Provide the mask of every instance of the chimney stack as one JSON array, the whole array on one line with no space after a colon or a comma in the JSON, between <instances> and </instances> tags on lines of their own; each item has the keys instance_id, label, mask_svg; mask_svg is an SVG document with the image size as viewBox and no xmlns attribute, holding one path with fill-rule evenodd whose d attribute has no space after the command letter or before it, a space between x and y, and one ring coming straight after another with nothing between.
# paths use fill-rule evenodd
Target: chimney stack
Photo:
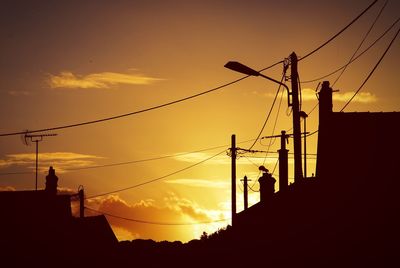
<instances>
[{"instance_id":1,"label":"chimney stack","mask_svg":"<svg viewBox=\"0 0 400 268\"><path fill-rule=\"evenodd\" d=\"M50 166L48 175L46 177L46 184L45 191L50 194L55 195L57 194L58 178L55 174L55 171L52 166Z\"/></svg>"}]
</instances>

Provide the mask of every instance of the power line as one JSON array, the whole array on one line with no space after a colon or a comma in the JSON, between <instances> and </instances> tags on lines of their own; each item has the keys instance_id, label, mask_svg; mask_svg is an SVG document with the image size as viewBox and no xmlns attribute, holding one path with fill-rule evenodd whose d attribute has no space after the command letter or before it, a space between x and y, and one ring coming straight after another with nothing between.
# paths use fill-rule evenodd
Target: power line
<instances>
[{"instance_id":1,"label":"power line","mask_svg":"<svg viewBox=\"0 0 400 268\"><path fill-rule=\"evenodd\" d=\"M358 55L346 64L332 72L318 78L303 81L300 83L308 83L315 82L330 76L336 73L345 68L350 64L357 60L358 59L370 49L386 35L399 21L400 19L399 17L391 26L386 29L384 33L380 36L369 46Z\"/></svg>"},{"instance_id":2,"label":"power line","mask_svg":"<svg viewBox=\"0 0 400 268\"><path fill-rule=\"evenodd\" d=\"M207 224L219 222L223 222L231 219L224 219L209 221L198 222L184 223L163 222L159 222L151 221L141 220L130 218L119 216L109 213L101 211L85 206L85 208L94 212L115 218L121 219L138 223L146 224L159 225L177 226L190 225Z\"/></svg>"},{"instance_id":3,"label":"power line","mask_svg":"<svg viewBox=\"0 0 400 268\"><path fill-rule=\"evenodd\" d=\"M112 194L123 191L135 188L158 181L176 174L184 171L201 164L225 152L225 150L222 151L214 155L196 163L186 167L173 172L163 176L146 181L135 185L115 190L95 195L84 198L86 199L90 199L106 195Z\"/></svg>"},{"instance_id":4,"label":"power line","mask_svg":"<svg viewBox=\"0 0 400 268\"><path fill-rule=\"evenodd\" d=\"M175 104L194 98L213 92L228 86L236 83L249 77L250 76L245 76L238 79L214 88L183 98L179 99L159 105L132 112L105 118L88 121L72 124L53 127L34 130L16 132L4 133L0 133L0 137L18 135L22 134L42 132L51 131L88 125L108 121L117 119L142 113L161 108ZM366 12L378 1L376 0L368 6L365 10L354 19L345 27L332 37L324 43L306 55L299 59L299 61L305 59L319 50L333 40L343 32L354 23ZM273 67L283 62L284 61L280 61L258 71L261 72Z\"/></svg>"},{"instance_id":5,"label":"power line","mask_svg":"<svg viewBox=\"0 0 400 268\"><path fill-rule=\"evenodd\" d=\"M165 107L185 101L207 94L239 82L249 77L248 75L243 77L208 90L186 97L169 102L155 106L136 111L114 116L110 117L83 122L72 124L53 127L41 129L24 131L17 132L5 133L0 134L0 137L16 135L31 133L43 132L63 129L83 126L112 120L147 112ZM280 61L273 64L261 70L266 70L271 68L283 62L284 61Z\"/></svg>"},{"instance_id":6,"label":"power line","mask_svg":"<svg viewBox=\"0 0 400 268\"><path fill-rule=\"evenodd\" d=\"M346 26L342 29L336 34L328 40L315 49L299 59L298 61L300 61L310 56L325 46L332 41L341 34L348 28L353 24L365 13L374 5L376 4L377 0L376 0L370 4L367 8L354 19Z\"/></svg>"},{"instance_id":7,"label":"power line","mask_svg":"<svg viewBox=\"0 0 400 268\"><path fill-rule=\"evenodd\" d=\"M30 172L14 172L0 173L0 176L13 175L18 175L29 174L33 174L34 172L32 171Z\"/></svg>"},{"instance_id":8,"label":"power line","mask_svg":"<svg viewBox=\"0 0 400 268\"><path fill-rule=\"evenodd\" d=\"M195 153L207 151L215 149L224 148L231 146L227 144L219 146L211 147L183 153L173 154L162 156L144 159L135 160L122 162L113 163L101 165L97 165L84 167L71 168L65 169L63 170L70 171L77 171L81 170L94 169L106 167L110 167L124 165L140 163L145 162L158 160L170 158L174 157L187 155ZM0 173L0 176L11 175L16 175L31 174L35 172L30 171L32 172L12 172ZM243 141L237 142L237 144L248 143L246 142L254 141L254 139L250 139Z\"/></svg>"},{"instance_id":9,"label":"power line","mask_svg":"<svg viewBox=\"0 0 400 268\"><path fill-rule=\"evenodd\" d=\"M249 148L249 150L251 150L257 142L261 135L268 121L271 114L276 101L281 88L281 85L282 84L279 84L278 89L275 95L273 102L269 111L266 119L263 124L263 125L257 137L253 143ZM282 83L283 80L285 76L285 71L282 76L282 78L280 82L281 83Z\"/></svg>"},{"instance_id":10,"label":"power line","mask_svg":"<svg viewBox=\"0 0 400 268\"><path fill-rule=\"evenodd\" d=\"M230 145L222 145L220 146L212 147L184 153L172 154L163 156L144 159L128 161L124 162L113 163L109 164L99 165L84 167L72 168L66 169L64 170L71 171L76 171L80 170L93 169L106 167L110 167L124 165L140 163L158 160L176 157L188 155L200 152L208 151L221 148L227 147Z\"/></svg>"},{"instance_id":11,"label":"power line","mask_svg":"<svg viewBox=\"0 0 400 268\"><path fill-rule=\"evenodd\" d=\"M368 75L364 81L355 93L348 101L343 107L340 111L341 112L343 111L354 98L359 92L363 87L372 75L383 59L393 43L397 37L400 31L400 27L397 32L384 52L374 67Z\"/></svg>"},{"instance_id":12,"label":"power line","mask_svg":"<svg viewBox=\"0 0 400 268\"><path fill-rule=\"evenodd\" d=\"M355 56L361 47L372 30L379 18L386 6L388 2L388 0L386 0L384 4L370 27L361 41L357 48L352 55L348 63L348 64L346 64L345 68L343 68L341 72L334 82L333 81L332 88L333 88L337 81L338 81L345 71L347 67L351 61Z\"/></svg>"}]
</instances>

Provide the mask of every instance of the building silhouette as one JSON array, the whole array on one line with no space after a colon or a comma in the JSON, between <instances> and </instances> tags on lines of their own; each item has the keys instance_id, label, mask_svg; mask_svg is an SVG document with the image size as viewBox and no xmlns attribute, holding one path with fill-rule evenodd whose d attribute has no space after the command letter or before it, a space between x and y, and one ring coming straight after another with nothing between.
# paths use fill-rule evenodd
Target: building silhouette
<instances>
[{"instance_id":1,"label":"building silhouette","mask_svg":"<svg viewBox=\"0 0 400 268\"><path fill-rule=\"evenodd\" d=\"M71 199L73 195L65 194L57 194L57 177L54 169L50 167L46 180L46 190L28 191L0 191L0 211L1 215L0 226L0 256L4 259L14 260L9 265L19 267L25 266L36 267L42 265L46 267L54 263L58 267L63 264L85 260L92 260L95 254L97 261L109 255L114 251L118 241L104 215L85 217L73 217L71 209Z\"/></svg>"},{"instance_id":2,"label":"building silhouette","mask_svg":"<svg viewBox=\"0 0 400 268\"><path fill-rule=\"evenodd\" d=\"M399 262L398 246L400 241L400 188L399 163L400 141L396 134L396 126L400 124L400 112L385 112L373 113L367 112L357 113L332 112L332 90L329 86L329 82L324 82L319 95L320 114L316 176L290 185L285 189L274 194L270 202L260 202L237 214L237 224L233 226L233 236L237 242L235 246L241 252L269 253L264 262L277 267L297 266L332 267L390 267Z\"/></svg>"}]
</instances>

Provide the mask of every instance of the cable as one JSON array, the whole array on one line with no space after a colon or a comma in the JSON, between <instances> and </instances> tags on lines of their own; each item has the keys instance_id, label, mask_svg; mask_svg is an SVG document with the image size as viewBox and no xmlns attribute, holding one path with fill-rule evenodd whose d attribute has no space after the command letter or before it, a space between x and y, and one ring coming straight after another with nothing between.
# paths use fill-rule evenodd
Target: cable
<instances>
[{"instance_id":1,"label":"cable","mask_svg":"<svg viewBox=\"0 0 400 268\"><path fill-rule=\"evenodd\" d=\"M273 170L271 174L274 175L274 173L278 164L279 160L279 157L276 162Z\"/></svg>"},{"instance_id":2,"label":"cable","mask_svg":"<svg viewBox=\"0 0 400 268\"><path fill-rule=\"evenodd\" d=\"M205 91L186 97L169 102L155 106L132 112L114 116L100 119L72 124L66 125L47 128L41 129L24 131L7 133L0 133L0 137L32 133L51 131L63 129L76 127L103 122L117 119L138 114L142 113L161 108L175 104L191 99L213 92L241 81L249 77L248 75L238 79ZM284 61L280 61L273 64L261 70L266 70L275 66L283 62Z\"/></svg>"},{"instance_id":3,"label":"cable","mask_svg":"<svg viewBox=\"0 0 400 268\"><path fill-rule=\"evenodd\" d=\"M184 171L201 164L225 152L225 150L222 151L214 155L196 163L181 169L168 174L160 177L143 182L135 185L115 190L87 197L84 199L90 199L106 195L112 194L123 191L139 187L148 184L152 183L176 174Z\"/></svg>"},{"instance_id":4,"label":"cable","mask_svg":"<svg viewBox=\"0 0 400 268\"><path fill-rule=\"evenodd\" d=\"M80 170L93 169L106 167L110 167L122 165L132 164L145 162L170 158L174 157L187 155L199 152L222 148L230 146L231 145L227 144L225 145L211 147L203 149L196 150L194 151L177 154L172 154L163 156L144 159L135 160L122 162L108 164L83 167L65 169L63 170L70 171L76 171ZM30 172L14 172L0 173L0 176L11 175L33 174L35 173L32 171ZM250 139L243 141L237 142L237 144L248 143L246 142L254 141L254 139Z\"/></svg>"},{"instance_id":5,"label":"cable","mask_svg":"<svg viewBox=\"0 0 400 268\"><path fill-rule=\"evenodd\" d=\"M146 224L159 225L178 226L189 225L208 224L213 223L227 221L231 219L225 219L209 221L190 223L182 223L162 222L158 222L141 220L130 218L119 216L101 211L85 206L85 209L87 209L95 212L98 213L115 218L121 219L138 223Z\"/></svg>"},{"instance_id":6,"label":"cable","mask_svg":"<svg viewBox=\"0 0 400 268\"><path fill-rule=\"evenodd\" d=\"M310 56L325 46L332 41L338 36L342 33L359 19L365 13L374 5L376 4L377 0L376 0L370 4L367 8L354 19L346 26L342 29L336 34L328 40L315 49L299 59L298 61L300 61Z\"/></svg>"},{"instance_id":7,"label":"cable","mask_svg":"<svg viewBox=\"0 0 400 268\"><path fill-rule=\"evenodd\" d=\"M315 130L315 131L308 134L307 134L306 138L307 137L311 136L319 132L319 130ZM307 154L308 154L308 153L307 152Z\"/></svg>"},{"instance_id":8,"label":"cable","mask_svg":"<svg viewBox=\"0 0 400 268\"><path fill-rule=\"evenodd\" d=\"M377 15L375 19L372 24L368 30L360 43L357 48L352 55L348 63L346 64L345 68L343 68L341 72L333 83L331 87L333 88L336 83L340 78L343 74L347 68L347 67L349 64L361 47L372 30L379 18L386 6L388 2L388 0L386 0L386 1Z\"/></svg>"},{"instance_id":9,"label":"cable","mask_svg":"<svg viewBox=\"0 0 400 268\"><path fill-rule=\"evenodd\" d=\"M82 126L92 124L113 120L133 115L142 113L161 108L168 106L207 94L220 89L236 83L249 77L250 76L245 76L233 81L211 89L183 98L173 101L159 105L136 111L115 116L99 119L83 122L72 124L53 127L34 130L6 133L0 133L0 137L33 133L51 131ZM319 50L333 40L343 32L355 22L378 1L376 0L368 6L365 10L354 19L345 27L332 37L324 43L315 49L299 59L299 61L305 59ZM258 71L261 72L273 67L283 62L284 61L280 61L271 65Z\"/></svg>"},{"instance_id":10,"label":"cable","mask_svg":"<svg viewBox=\"0 0 400 268\"><path fill-rule=\"evenodd\" d=\"M266 120L265 120L263 125L257 137L253 143L249 148L249 150L251 150L257 142L261 135L268 121L274 106L278 95L281 88L281 84L279 86L274 98L272 105L268 113ZM285 74L283 74L280 83L283 83L282 82L285 76Z\"/></svg>"},{"instance_id":11,"label":"cable","mask_svg":"<svg viewBox=\"0 0 400 268\"><path fill-rule=\"evenodd\" d=\"M94 169L99 168L116 166L123 165L139 163L151 161L158 160L175 157L187 155L195 153L207 151L222 148L230 146L228 145L221 145L223 146L209 147L211 148L202 149L194 151L177 154L166 155L164 156L151 158L136 160L123 162L115 163L100 165L84 167L65 169L65 170L69 171L73 171L90 169Z\"/></svg>"},{"instance_id":12,"label":"cable","mask_svg":"<svg viewBox=\"0 0 400 268\"><path fill-rule=\"evenodd\" d=\"M321 80L334 74L347 67L347 66L355 61L368 51L370 49L386 35L399 21L400 19L399 17L391 26L386 29L384 33L380 36L369 46L353 59L348 63L339 68L332 72L326 75L313 79L300 82L302 83L309 83Z\"/></svg>"},{"instance_id":13,"label":"cable","mask_svg":"<svg viewBox=\"0 0 400 268\"><path fill-rule=\"evenodd\" d=\"M368 75L364 81L355 93L348 101L343 107L340 111L341 112L343 111L354 98L363 87L372 75L383 59L393 43L397 37L400 31L400 27L397 32L386 49L382 55L379 60L371 71Z\"/></svg>"},{"instance_id":14,"label":"cable","mask_svg":"<svg viewBox=\"0 0 400 268\"><path fill-rule=\"evenodd\" d=\"M12 175L16 175L29 174L34 174L34 172L9 172L5 173L0 173L0 176Z\"/></svg>"}]
</instances>

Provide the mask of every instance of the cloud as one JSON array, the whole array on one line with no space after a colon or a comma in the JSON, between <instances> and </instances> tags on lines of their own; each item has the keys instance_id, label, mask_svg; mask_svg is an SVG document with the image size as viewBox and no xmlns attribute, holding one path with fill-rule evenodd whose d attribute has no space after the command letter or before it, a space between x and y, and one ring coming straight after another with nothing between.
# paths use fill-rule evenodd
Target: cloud
<instances>
[{"instance_id":1,"label":"cloud","mask_svg":"<svg viewBox=\"0 0 400 268\"><path fill-rule=\"evenodd\" d=\"M11 186L0 186L0 191L15 191L15 188Z\"/></svg>"},{"instance_id":2,"label":"cloud","mask_svg":"<svg viewBox=\"0 0 400 268\"><path fill-rule=\"evenodd\" d=\"M352 101L352 102L365 103L370 103L378 101L377 100L377 96L369 92L361 92L356 95ZM334 92L332 97L334 102L335 101L342 102L346 102L353 96L355 92L353 91L349 91L347 92ZM317 100L315 90L307 88L302 89L302 95L303 101Z\"/></svg>"},{"instance_id":3,"label":"cloud","mask_svg":"<svg viewBox=\"0 0 400 268\"><path fill-rule=\"evenodd\" d=\"M376 102L377 100L377 96L369 92L361 92L357 94L352 101L352 102L365 103L369 103ZM333 96L333 100L335 101L346 102L353 96L355 92L350 91L352 92L334 93Z\"/></svg>"},{"instance_id":4,"label":"cloud","mask_svg":"<svg viewBox=\"0 0 400 268\"><path fill-rule=\"evenodd\" d=\"M365 103L370 103L375 102L377 101L377 97L373 93L367 92L359 92L352 101L352 102ZM346 102L353 96L355 92L353 91L348 91L346 92L334 92L332 97L334 102L335 101L342 102ZM308 88L303 88L301 93L303 102L304 101L318 101L315 90ZM266 97L272 98L275 97L275 94L270 92L266 93L261 93L257 91L253 91L253 94L261 96Z\"/></svg>"},{"instance_id":5,"label":"cloud","mask_svg":"<svg viewBox=\"0 0 400 268\"><path fill-rule=\"evenodd\" d=\"M205 222L222 219L227 215L229 215L229 211L205 209L193 201L179 197L173 193L169 193L159 203L152 199L145 199L135 203L130 204L117 195L113 195L87 200L86 206L110 214L127 218L156 223L192 223ZM145 239L152 239L158 241L166 240L173 241L178 240L187 241L194 238L192 237L193 233L197 239L201 236L202 231L206 230L207 232L214 231L221 227L226 226L227 222L219 222L210 224L178 225L159 225L142 223L115 218L116 217L106 216L116 234L119 240L128 240L140 238ZM97 214L87 209L87 214Z\"/></svg>"},{"instance_id":6,"label":"cloud","mask_svg":"<svg viewBox=\"0 0 400 268\"><path fill-rule=\"evenodd\" d=\"M199 162L208 158L212 157L214 154L207 153L201 152L193 153L179 152L181 153L177 153L174 157L174 159L178 161L194 163ZM230 164L230 158L225 154L221 154L211 159L206 162L208 164L220 164L218 165L225 164Z\"/></svg>"},{"instance_id":7,"label":"cloud","mask_svg":"<svg viewBox=\"0 0 400 268\"><path fill-rule=\"evenodd\" d=\"M164 181L165 183L174 184L178 184L192 187L211 188L229 189L230 184L228 182L222 181L216 181L200 179L173 179Z\"/></svg>"},{"instance_id":8,"label":"cloud","mask_svg":"<svg viewBox=\"0 0 400 268\"><path fill-rule=\"evenodd\" d=\"M100 88L104 89L121 84L134 85L147 85L156 82L162 79L150 77L140 74L120 73L110 72L94 73L86 75L76 75L69 71L64 71L56 75L49 74L48 80L47 81L51 88L70 88L74 89L79 88L85 89L92 88Z\"/></svg>"},{"instance_id":9,"label":"cloud","mask_svg":"<svg viewBox=\"0 0 400 268\"><path fill-rule=\"evenodd\" d=\"M39 153L40 172L44 172L47 171L49 166L53 166L56 170L57 173L62 173L66 172L69 168L78 168L90 166L95 164L94 160L104 158L98 156L69 152L54 152L52 153ZM5 159L0 159L0 168L4 168L9 167L13 165L25 166L30 169L35 169L35 164L36 154L32 153L27 154L9 154L5 156Z\"/></svg>"},{"instance_id":10,"label":"cloud","mask_svg":"<svg viewBox=\"0 0 400 268\"><path fill-rule=\"evenodd\" d=\"M8 91L8 93L9 95L17 97L18 96L28 96L32 94L28 91L23 91L25 90L19 91L15 90L12 90Z\"/></svg>"}]
</instances>

